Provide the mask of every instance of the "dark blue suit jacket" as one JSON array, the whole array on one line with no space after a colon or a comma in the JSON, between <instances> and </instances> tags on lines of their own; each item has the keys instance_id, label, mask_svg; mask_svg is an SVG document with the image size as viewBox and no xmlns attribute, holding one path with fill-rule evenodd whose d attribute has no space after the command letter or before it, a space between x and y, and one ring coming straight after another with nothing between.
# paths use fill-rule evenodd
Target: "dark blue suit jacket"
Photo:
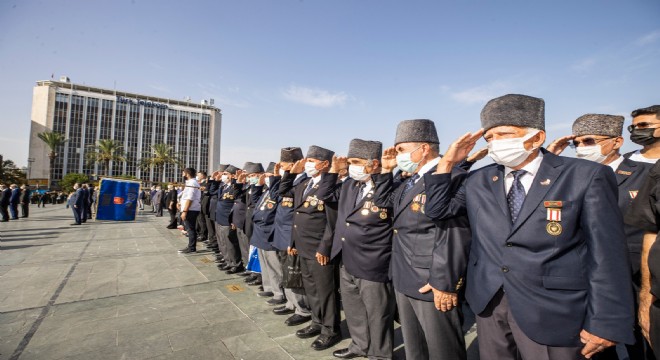
<instances>
[{"instance_id":1,"label":"dark blue suit jacket","mask_svg":"<svg viewBox=\"0 0 660 360\"><path fill-rule=\"evenodd\" d=\"M230 217L234 204L235 194L232 184L226 185L221 182L217 190L217 197L215 214L215 222L222 226L231 226Z\"/></svg>"},{"instance_id":2,"label":"dark blue suit jacket","mask_svg":"<svg viewBox=\"0 0 660 360\"><path fill-rule=\"evenodd\" d=\"M343 265L348 273L359 278L377 282L388 282L390 261L392 249L392 208L388 206L387 200L392 188L392 174L383 174L371 175L375 186L356 204L361 183L350 178L345 180L337 189L334 196L334 201L338 201L338 212L331 255L331 259L335 257L341 252Z\"/></svg>"},{"instance_id":3,"label":"dark blue suit jacket","mask_svg":"<svg viewBox=\"0 0 660 360\"><path fill-rule=\"evenodd\" d=\"M11 189L10 204L18 204L20 201L20 194L21 192L19 188Z\"/></svg>"},{"instance_id":4,"label":"dark blue suit jacket","mask_svg":"<svg viewBox=\"0 0 660 360\"><path fill-rule=\"evenodd\" d=\"M277 199L278 203L276 210L273 239L273 247L279 250L287 250L291 241L291 234L293 223L293 197L283 197L278 195ZM307 175L303 173L299 178L294 180L293 185L294 187L307 179ZM276 176L273 178L277 179L278 183L282 180L280 176Z\"/></svg>"},{"instance_id":5,"label":"dark blue suit jacket","mask_svg":"<svg viewBox=\"0 0 660 360\"><path fill-rule=\"evenodd\" d=\"M269 251L274 250L273 243L275 224L275 219L278 206L277 199L277 195L280 178L271 177L271 187L263 191L261 197L254 202L254 212L252 216L252 222L253 226L252 233L250 240L250 244L260 249Z\"/></svg>"},{"instance_id":6,"label":"dark blue suit jacket","mask_svg":"<svg viewBox=\"0 0 660 360\"><path fill-rule=\"evenodd\" d=\"M514 318L524 333L538 343L553 346L581 346L579 334L582 329L603 338L619 342L634 343L633 328L634 320L630 270L621 213L617 204L617 189L615 176L610 168L590 161L561 157L544 151L544 156L516 223L511 224L505 192L503 166L493 165L472 172L457 192L450 190L448 174L426 175L428 195L427 214L439 218L467 212L473 235L468 267L466 297L475 313L480 314L500 288L504 289ZM561 201L561 234L553 236L546 229L548 222L545 201Z\"/></svg>"}]
</instances>

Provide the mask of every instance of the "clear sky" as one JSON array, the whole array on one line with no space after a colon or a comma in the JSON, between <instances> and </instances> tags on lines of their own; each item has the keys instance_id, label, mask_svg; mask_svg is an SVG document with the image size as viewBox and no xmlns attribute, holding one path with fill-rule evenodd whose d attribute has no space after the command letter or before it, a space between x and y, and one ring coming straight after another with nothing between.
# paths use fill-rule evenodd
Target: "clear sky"
<instances>
[{"instance_id":1,"label":"clear sky","mask_svg":"<svg viewBox=\"0 0 660 360\"><path fill-rule=\"evenodd\" d=\"M459 135L479 128L479 112L488 99L509 93L519 93L545 98L548 139L568 134L573 120L585 113L625 114L627 125L633 109L660 103L660 1L656 0L496 0L481 1L325 0L223 0L219 1L93 0L0 0L0 152L21 166L27 165L32 89L36 81L67 75L75 82L132 92L177 99L189 96L196 102L213 97L223 113L222 162L240 166L246 161L266 162L278 159L280 147L319 145L345 155L350 138L381 140L386 147L392 145L398 121L425 117L436 121L442 150ZM638 147L627 140L624 150Z\"/></svg>"}]
</instances>

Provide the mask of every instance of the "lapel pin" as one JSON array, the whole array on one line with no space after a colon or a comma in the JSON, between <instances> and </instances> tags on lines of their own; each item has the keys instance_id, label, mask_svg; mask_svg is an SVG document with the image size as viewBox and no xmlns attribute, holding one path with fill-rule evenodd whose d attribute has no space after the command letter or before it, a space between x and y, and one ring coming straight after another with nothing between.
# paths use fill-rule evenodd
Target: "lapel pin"
<instances>
[{"instance_id":1,"label":"lapel pin","mask_svg":"<svg viewBox=\"0 0 660 360\"><path fill-rule=\"evenodd\" d=\"M498 176L493 176L492 181L494 182L498 180L499 179Z\"/></svg>"},{"instance_id":2,"label":"lapel pin","mask_svg":"<svg viewBox=\"0 0 660 360\"><path fill-rule=\"evenodd\" d=\"M551 179L546 179L542 181L541 180L540 184L545 186L549 185L551 181L549 180Z\"/></svg>"}]
</instances>

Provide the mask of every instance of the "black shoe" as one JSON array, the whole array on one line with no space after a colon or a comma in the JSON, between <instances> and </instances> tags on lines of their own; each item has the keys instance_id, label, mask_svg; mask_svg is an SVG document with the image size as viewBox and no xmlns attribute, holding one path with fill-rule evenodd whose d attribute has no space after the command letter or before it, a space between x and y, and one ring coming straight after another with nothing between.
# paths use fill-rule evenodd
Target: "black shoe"
<instances>
[{"instance_id":1,"label":"black shoe","mask_svg":"<svg viewBox=\"0 0 660 360\"><path fill-rule=\"evenodd\" d=\"M176 226L168 226L165 228L170 229L176 229Z\"/></svg>"},{"instance_id":2,"label":"black shoe","mask_svg":"<svg viewBox=\"0 0 660 360\"><path fill-rule=\"evenodd\" d=\"M252 275L253 273L247 270L243 272L238 274L239 276L243 277L247 277Z\"/></svg>"},{"instance_id":3,"label":"black shoe","mask_svg":"<svg viewBox=\"0 0 660 360\"><path fill-rule=\"evenodd\" d=\"M224 259L225 261L224 256L216 254L216 260L224 261Z\"/></svg>"},{"instance_id":4,"label":"black shoe","mask_svg":"<svg viewBox=\"0 0 660 360\"><path fill-rule=\"evenodd\" d=\"M264 287L263 286L259 286L258 289L260 291L264 291Z\"/></svg>"},{"instance_id":5,"label":"black shoe","mask_svg":"<svg viewBox=\"0 0 660 360\"><path fill-rule=\"evenodd\" d=\"M74 224L69 224L72 225L81 225L81 223L72 223ZM5 222L7 221L2 221Z\"/></svg>"},{"instance_id":6,"label":"black shoe","mask_svg":"<svg viewBox=\"0 0 660 360\"><path fill-rule=\"evenodd\" d=\"M363 356L356 353L353 353L349 348L345 348L343 349L337 350L333 352L333 356L344 359L350 359L359 357L363 357Z\"/></svg>"},{"instance_id":7,"label":"black shoe","mask_svg":"<svg viewBox=\"0 0 660 360\"><path fill-rule=\"evenodd\" d=\"M253 274L249 276L245 278L244 277L244 282L248 283L251 282L256 281L258 278L259 277L255 274Z\"/></svg>"},{"instance_id":8,"label":"black shoe","mask_svg":"<svg viewBox=\"0 0 660 360\"><path fill-rule=\"evenodd\" d=\"M296 311L293 309L289 309L285 306L279 306L274 308L273 309L273 313L275 313L277 315L287 315L292 314Z\"/></svg>"},{"instance_id":9,"label":"black shoe","mask_svg":"<svg viewBox=\"0 0 660 360\"><path fill-rule=\"evenodd\" d=\"M226 274L230 275L239 273L243 271L244 271L244 269L242 265L237 266L233 267L232 267L226 271Z\"/></svg>"},{"instance_id":10,"label":"black shoe","mask_svg":"<svg viewBox=\"0 0 660 360\"><path fill-rule=\"evenodd\" d=\"M315 350L319 351L327 349L333 346L341 341L342 339L340 334L336 334L334 335L321 335L312 343L311 347Z\"/></svg>"},{"instance_id":11,"label":"black shoe","mask_svg":"<svg viewBox=\"0 0 660 360\"><path fill-rule=\"evenodd\" d=\"M219 264L218 269L222 271L227 271L231 269L232 267L233 269L233 267L227 264L222 264L224 265L220 265Z\"/></svg>"},{"instance_id":12,"label":"black shoe","mask_svg":"<svg viewBox=\"0 0 660 360\"><path fill-rule=\"evenodd\" d=\"M215 263L219 264L223 264L226 263L224 259L217 259L216 258Z\"/></svg>"},{"instance_id":13,"label":"black shoe","mask_svg":"<svg viewBox=\"0 0 660 360\"><path fill-rule=\"evenodd\" d=\"M285 324L288 326L296 326L302 324L311 320L311 316L304 316L296 314L295 314L285 320ZM307 327L296 332L296 335L301 338L307 338L315 336L315 335L306 336L306 337L299 336L298 333L299 332L312 326L314 325L311 325ZM294 312L294 309L289 311ZM320 334L320 329L319 332Z\"/></svg>"},{"instance_id":14,"label":"black shoe","mask_svg":"<svg viewBox=\"0 0 660 360\"><path fill-rule=\"evenodd\" d=\"M178 252L182 254L196 253L196 249L193 249L185 248L178 251Z\"/></svg>"},{"instance_id":15,"label":"black shoe","mask_svg":"<svg viewBox=\"0 0 660 360\"><path fill-rule=\"evenodd\" d=\"M297 331L296 332L296 336L302 339L311 338L320 335L321 331L321 327L313 324ZM286 320L291 319L299 315L295 315ZM286 324L290 326L294 326L292 325L291 325L285 321ZM308 318L311 319L311 316Z\"/></svg>"},{"instance_id":16,"label":"black shoe","mask_svg":"<svg viewBox=\"0 0 660 360\"><path fill-rule=\"evenodd\" d=\"M273 298L266 301L267 304L275 306L275 305L279 305L286 304L286 299L282 298L279 299Z\"/></svg>"},{"instance_id":17,"label":"black shoe","mask_svg":"<svg viewBox=\"0 0 660 360\"><path fill-rule=\"evenodd\" d=\"M248 285L253 286L262 285L262 281L261 279L257 279L253 281L247 283Z\"/></svg>"},{"instance_id":18,"label":"black shoe","mask_svg":"<svg viewBox=\"0 0 660 360\"><path fill-rule=\"evenodd\" d=\"M272 297L275 295L272 292L268 291L269 292L264 291L263 292L259 292L257 295L261 297Z\"/></svg>"}]
</instances>

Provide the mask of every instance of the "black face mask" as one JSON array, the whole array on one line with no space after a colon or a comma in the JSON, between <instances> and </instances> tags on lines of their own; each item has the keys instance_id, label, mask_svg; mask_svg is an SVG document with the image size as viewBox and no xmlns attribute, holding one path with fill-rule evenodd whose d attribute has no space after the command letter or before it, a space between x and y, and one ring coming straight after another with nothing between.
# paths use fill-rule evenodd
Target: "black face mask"
<instances>
[{"instance_id":1,"label":"black face mask","mask_svg":"<svg viewBox=\"0 0 660 360\"><path fill-rule=\"evenodd\" d=\"M639 129L637 128L632 131L630 136L630 140L635 143L642 146L650 145L656 142L659 138L654 137L655 128Z\"/></svg>"}]
</instances>

